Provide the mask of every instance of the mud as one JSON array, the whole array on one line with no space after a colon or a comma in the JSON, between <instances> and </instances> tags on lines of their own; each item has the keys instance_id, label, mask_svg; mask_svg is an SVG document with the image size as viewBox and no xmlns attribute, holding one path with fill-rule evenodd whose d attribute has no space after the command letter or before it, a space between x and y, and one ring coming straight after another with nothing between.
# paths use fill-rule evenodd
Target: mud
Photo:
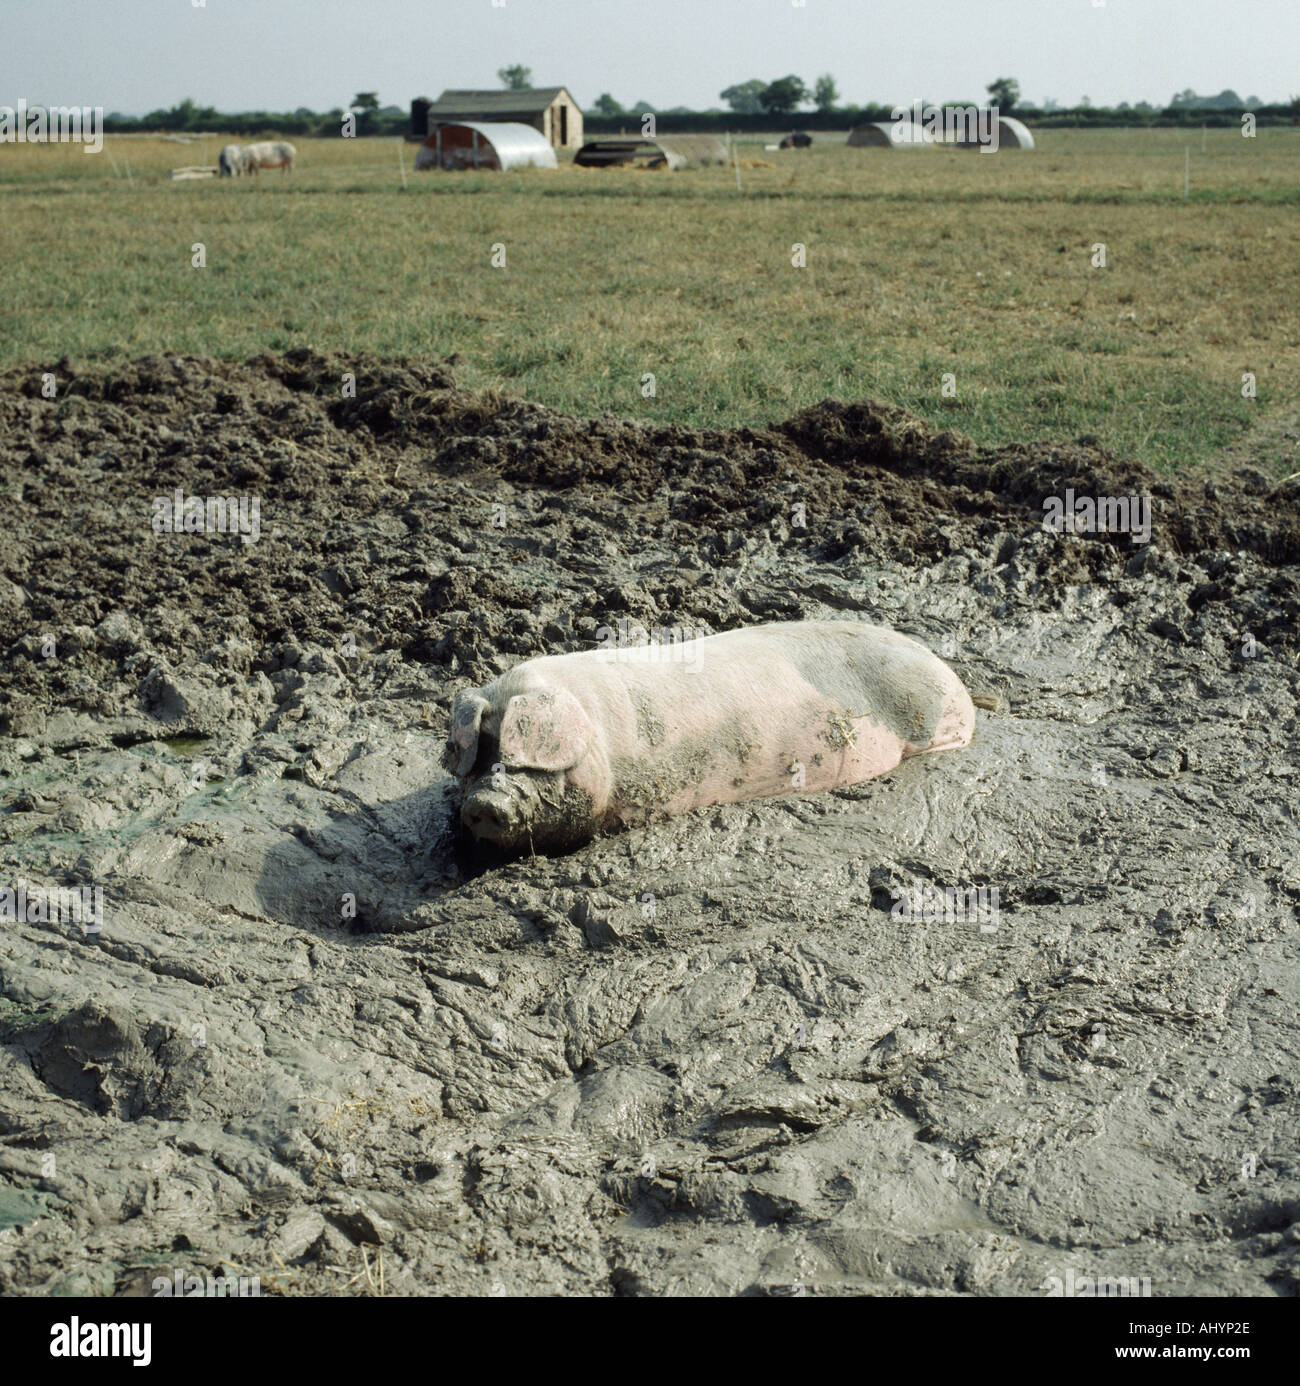
<instances>
[{"instance_id":1,"label":"mud","mask_svg":"<svg viewBox=\"0 0 1300 1386\"><path fill-rule=\"evenodd\" d=\"M241 364L153 358L109 369L48 363L0 375L0 453L9 522L0 592L0 885L103 887L104 923L0 918L0 1293L147 1293L156 1275L256 1273L265 1293L1040 1294L1072 1275L1118 1279L1139 1292L1294 1295L1300 1287L1300 1162L1297 1158L1299 482L1263 465L1204 480L1164 480L1088 444L985 450L874 403L825 403L787 422L729 434L567 416L455 386L454 362L387 365L298 351ZM909 761L885 779L819 796L734 804L603 838L571 855L496 864L467 855L453 831L454 784L438 765L452 693L529 656L591 647L602 625L704 628L848 615L892 625L934 647L987 704L970 750ZM1153 542L1043 531L1043 497L1151 495ZM256 497L259 535L153 532L155 496Z\"/></svg>"}]
</instances>

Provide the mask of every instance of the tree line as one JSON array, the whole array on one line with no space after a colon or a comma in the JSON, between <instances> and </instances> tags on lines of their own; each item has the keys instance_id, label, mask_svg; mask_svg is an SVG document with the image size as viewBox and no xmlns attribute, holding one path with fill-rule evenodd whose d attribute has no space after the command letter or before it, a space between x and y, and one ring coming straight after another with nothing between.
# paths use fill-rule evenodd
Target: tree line
<instances>
[{"instance_id":1,"label":"tree line","mask_svg":"<svg viewBox=\"0 0 1300 1386\"><path fill-rule=\"evenodd\" d=\"M984 101L954 100L932 104L958 106L981 104L997 107L1002 113L1041 117L1062 117L1061 123L1072 123L1075 116L1081 117L1080 123L1113 123L1141 121L1182 124L1200 120L1204 114L1239 115L1245 111L1286 119L1300 117L1300 95L1284 103L1268 104L1253 95L1243 99L1230 88L1212 96L1199 96L1192 88L1174 94L1167 106L1159 107L1147 102L1121 102L1113 107L1095 107L1086 94L1073 106L1063 106L1050 98L1039 104L1023 101L1019 81L1001 76L988 84ZM718 94L727 105L699 112L685 107L657 108L644 101L626 109L608 92L599 97L587 117L612 120L653 111L658 115L693 117L723 116L797 118L862 115L863 119L881 119L878 113L904 103L842 105L835 77L824 73L809 87L795 74L768 82L757 78L730 86ZM812 111L799 111L799 107L811 105Z\"/></svg>"},{"instance_id":2,"label":"tree line","mask_svg":"<svg viewBox=\"0 0 1300 1386\"><path fill-rule=\"evenodd\" d=\"M608 133L632 124L650 112L680 131L757 131L794 123L813 129L840 129L889 118L896 104L842 104L834 76L823 73L809 88L798 76L791 74L768 82L757 78L725 88L718 97L728 105L701 111L685 107L662 108L642 100L627 108L605 92L584 115L591 134ZM290 112L263 110L227 114L189 99L138 117L109 112L103 124L107 133L164 132L212 132L246 136L261 133L308 136L388 136L409 134L409 108L395 105L381 106L376 92L358 92L348 106L317 112L302 106ZM1047 100L1038 105L1023 100L1017 80L1002 76L988 85L984 102L958 101L932 103L938 105L988 104L1042 126L1151 126L1232 125L1248 110L1262 124L1300 123L1300 95L1282 103L1264 103L1227 89L1214 96L1199 96L1191 88L1175 94L1163 109L1144 102L1095 107L1086 95L1071 107ZM527 89L532 83L531 69L518 64L502 68L497 75L507 89Z\"/></svg>"}]
</instances>

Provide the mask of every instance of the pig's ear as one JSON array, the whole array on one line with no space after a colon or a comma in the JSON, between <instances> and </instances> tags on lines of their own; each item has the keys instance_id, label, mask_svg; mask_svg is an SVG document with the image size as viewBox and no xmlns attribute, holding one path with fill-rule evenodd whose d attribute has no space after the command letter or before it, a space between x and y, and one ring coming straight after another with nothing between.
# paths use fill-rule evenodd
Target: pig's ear
<instances>
[{"instance_id":1,"label":"pig's ear","mask_svg":"<svg viewBox=\"0 0 1300 1386\"><path fill-rule=\"evenodd\" d=\"M477 689L464 689L457 693L451 710L449 732L442 760L444 767L449 773L462 778L470 773L477 757L480 724L483 714L491 706Z\"/></svg>"},{"instance_id":2,"label":"pig's ear","mask_svg":"<svg viewBox=\"0 0 1300 1386\"><path fill-rule=\"evenodd\" d=\"M502 762L508 766L547 771L564 771L577 765L587 753L595 734L595 726L576 698L565 689L517 695L508 702L501 724L499 746Z\"/></svg>"}]
</instances>

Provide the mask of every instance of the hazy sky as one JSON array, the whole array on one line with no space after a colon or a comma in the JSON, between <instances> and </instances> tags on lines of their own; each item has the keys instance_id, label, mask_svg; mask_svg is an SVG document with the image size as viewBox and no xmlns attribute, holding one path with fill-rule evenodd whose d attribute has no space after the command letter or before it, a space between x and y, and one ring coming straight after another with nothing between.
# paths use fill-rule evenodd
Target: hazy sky
<instances>
[{"instance_id":1,"label":"hazy sky","mask_svg":"<svg viewBox=\"0 0 1300 1386\"><path fill-rule=\"evenodd\" d=\"M0 106L27 101L87 105L139 114L188 97L223 110L345 106L357 90L378 90L382 104L406 105L415 94L437 95L444 87L496 87L498 67L518 61L532 68L536 85L566 85L584 107L606 90L628 106L641 99L657 107L718 105L722 88L753 77L835 75L845 101L978 100L989 80L1005 74L1019 79L1025 99L1073 104L1085 93L1097 105L1144 100L1163 104L1186 86L1208 95L1229 87L1267 102L1289 99L1300 87L1300 0L814 0L304 0L73 0L0 0Z\"/></svg>"}]
</instances>

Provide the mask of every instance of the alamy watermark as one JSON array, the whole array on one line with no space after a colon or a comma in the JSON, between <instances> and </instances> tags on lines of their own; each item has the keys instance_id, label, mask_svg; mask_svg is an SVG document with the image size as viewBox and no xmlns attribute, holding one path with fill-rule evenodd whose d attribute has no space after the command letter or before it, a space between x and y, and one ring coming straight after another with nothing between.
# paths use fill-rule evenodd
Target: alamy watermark
<instances>
[{"instance_id":1,"label":"alamy watermark","mask_svg":"<svg viewBox=\"0 0 1300 1386\"><path fill-rule=\"evenodd\" d=\"M1127 533L1134 544L1149 543L1151 535L1151 500L1149 496L1103 497L1078 496L1073 488L1067 488L1063 497L1050 496L1041 501L1044 512L1042 528L1049 533Z\"/></svg>"},{"instance_id":2,"label":"alamy watermark","mask_svg":"<svg viewBox=\"0 0 1300 1386\"><path fill-rule=\"evenodd\" d=\"M153 513L151 524L155 533L238 533L245 544L255 543L260 536L260 497L244 494L229 497L215 496L186 496L180 487L170 496L157 496L152 501Z\"/></svg>"},{"instance_id":3,"label":"alamy watermark","mask_svg":"<svg viewBox=\"0 0 1300 1386\"><path fill-rule=\"evenodd\" d=\"M936 107L917 100L910 106L897 106L891 109L891 120L896 127L890 138L894 145L916 142L911 132L904 133L904 123L922 131L936 141L977 146L981 152L993 153L999 149L1000 113L997 108L972 105Z\"/></svg>"},{"instance_id":4,"label":"alamy watermark","mask_svg":"<svg viewBox=\"0 0 1300 1386\"><path fill-rule=\"evenodd\" d=\"M151 1361L151 1323L127 1322L108 1323L95 1321L82 1322L79 1316L71 1316L69 1320L54 1323L50 1329L50 1357L131 1358L134 1366L148 1366Z\"/></svg>"},{"instance_id":5,"label":"alamy watermark","mask_svg":"<svg viewBox=\"0 0 1300 1386\"><path fill-rule=\"evenodd\" d=\"M995 932L1000 919L1000 887L941 887L928 883L915 882L910 886L894 892L895 898L889 914L895 920L923 923L978 923L982 932Z\"/></svg>"},{"instance_id":6,"label":"alamy watermark","mask_svg":"<svg viewBox=\"0 0 1300 1386\"><path fill-rule=\"evenodd\" d=\"M1076 1276L1073 1268L1067 1268L1064 1278L1049 1275L1040 1285L1047 1297L1079 1297L1083 1298L1100 1297L1152 1297L1150 1277L1113 1277L1080 1275Z\"/></svg>"},{"instance_id":7,"label":"alamy watermark","mask_svg":"<svg viewBox=\"0 0 1300 1386\"><path fill-rule=\"evenodd\" d=\"M11 885L0 885L0 921L8 920L35 923L74 923L82 926L87 933L98 933L102 930L104 914L103 886L53 887L30 885L23 879Z\"/></svg>"},{"instance_id":8,"label":"alamy watermark","mask_svg":"<svg viewBox=\"0 0 1300 1386\"><path fill-rule=\"evenodd\" d=\"M86 106L29 106L24 98L20 98L16 107L0 106L0 143L83 143L85 154L99 153L103 147L103 108Z\"/></svg>"},{"instance_id":9,"label":"alamy watermark","mask_svg":"<svg viewBox=\"0 0 1300 1386\"><path fill-rule=\"evenodd\" d=\"M698 672L702 664L702 653L697 641L710 633L707 629L681 626L647 628L620 617L615 627L601 626L594 634L602 654L616 661L663 663L684 663L689 672Z\"/></svg>"},{"instance_id":10,"label":"alamy watermark","mask_svg":"<svg viewBox=\"0 0 1300 1386\"><path fill-rule=\"evenodd\" d=\"M237 1276L185 1275L180 1269L176 1269L171 1278L159 1277L152 1281L152 1294L156 1297L261 1297L261 1282L259 1276Z\"/></svg>"}]
</instances>

